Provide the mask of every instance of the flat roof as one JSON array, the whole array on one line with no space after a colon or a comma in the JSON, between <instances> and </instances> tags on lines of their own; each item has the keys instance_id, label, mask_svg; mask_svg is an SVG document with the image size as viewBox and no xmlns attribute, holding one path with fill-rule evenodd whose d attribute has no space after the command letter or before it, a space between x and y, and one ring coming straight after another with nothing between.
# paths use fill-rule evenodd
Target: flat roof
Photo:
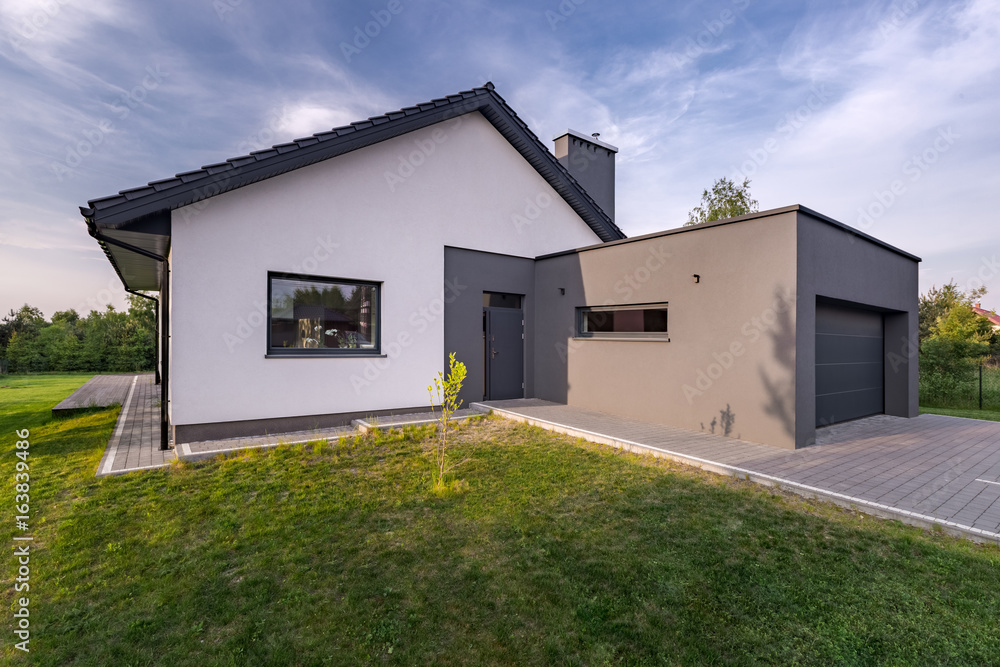
<instances>
[{"instance_id":1,"label":"flat roof","mask_svg":"<svg viewBox=\"0 0 1000 667\"><path fill-rule=\"evenodd\" d=\"M862 231L801 205L796 204L789 206L762 211L700 224L684 226L627 238L539 256L535 259L543 259L585 252L622 244L630 243L677 234L686 233L784 214L791 212L801 212L829 225L833 226L914 261L921 262L921 258L880 240Z\"/></svg>"}]
</instances>

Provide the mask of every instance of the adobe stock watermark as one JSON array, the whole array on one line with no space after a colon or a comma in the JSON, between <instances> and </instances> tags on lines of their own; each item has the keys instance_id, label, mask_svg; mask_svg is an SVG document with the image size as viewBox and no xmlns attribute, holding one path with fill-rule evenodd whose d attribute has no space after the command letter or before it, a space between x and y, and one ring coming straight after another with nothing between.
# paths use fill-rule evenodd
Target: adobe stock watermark
<instances>
[{"instance_id":1,"label":"adobe stock watermark","mask_svg":"<svg viewBox=\"0 0 1000 667\"><path fill-rule=\"evenodd\" d=\"M213 197L226 191L232 180L232 175L228 170L208 177L207 182L195 189L193 195L194 203L175 209L174 213L185 223L197 217L210 206Z\"/></svg>"},{"instance_id":2,"label":"adobe stock watermark","mask_svg":"<svg viewBox=\"0 0 1000 667\"><path fill-rule=\"evenodd\" d=\"M519 212L512 213L510 217L513 225L518 234L524 233L525 229L533 225L540 219L542 212L548 208L553 202L552 196L546 192L542 191L537 194L534 198L529 197L525 197L523 201L524 205Z\"/></svg>"},{"instance_id":3,"label":"adobe stock watermark","mask_svg":"<svg viewBox=\"0 0 1000 667\"><path fill-rule=\"evenodd\" d=\"M353 58L361 54L383 30L389 26L395 16L399 15L404 9L401 0L389 0L384 9L371 10L370 14L373 20L367 22L362 26L354 26L352 42L341 41L339 45L347 63L350 64Z\"/></svg>"},{"instance_id":4,"label":"adobe stock watermark","mask_svg":"<svg viewBox=\"0 0 1000 667\"><path fill-rule=\"evenodd\" d=\"M621 278L616 281L613 287L614 292L620 295L620 299L605 299L601 306L628 305L635 303L634 299L637 295L652 279L655 274L667 265L673 254L666 249L665 244L661 243L650 247L646 257L631 269L621 274ZM584 340L579 337L575 323L566 329L568 335L566 342L560 341L555 344L555 351L563 363L567 362L569 352L578 349L584 344Z\"/></svg>"},{"instance_id":5,"label":"adobe stock watermark","mask_svg":"<svg viewBox=\"0 0 1000 667\"><path fill-rule=\"evenodd\" d=\"M399 156L398 165L395 171L384 171L384 178L390 192L395 192L397 186L406 182L435 152L438 146L446 142L449 135L441 128L435 128L427 138L414 139L412 143L415 149L404 155Z\"/></svg>"},{"instance_id":6,"label":"adobe stock watermark","mask_svg":"<svg viewBox=\"0 0 1000 667\"><path fill-rule=\"evenodd\" d=\"M288 113L286 108L270 112L265 122L256 130L247 136L237 145L236 149L239 154L245 155L255 151L270 148L276 143L277 134L288 119Z\"/></svg>"},{"instance_id":7,"label":"adobe stock watermark","mask_svg":"<svg viewBox=\"0 0 1000 667\"><path fill-rule=\"evenodd\" d=\"M108 281L106 286L85 300L78 303L75 310L79 315L83 316L91 311L102 311L106 310L108 305L112 304L115 297L120 296L123 292L120 282L117 279L113 278Z\"/></svg>"},{"instance_id":8,"label":"adobe stock watermark","mask_svg":"<svg viewBox=\"0 0 1000 667\"><path fill-rule=\"evenodd\" d=\"M667 56L672 65L679 69L690 63L708 51L719 37L735 22L738 16L750 6L752 0L731 0L732 8L723 9L715 18L701 22L705 29L699 31L692 36L686 37L682 42L680 50L673 51Z\"/></svg>"},{"instance_id":9,"label":"adobe stock watermark","mask_svg":"<svg viewBox=\"0 0 1000 667\"><path fill-rule=\"evenodd\" d=\"M550 9L545 11L545 17L549 25L551 30L555 31L564 22L576 12L577 8L586 2L586 0L561 0L554 11Z\"/></svg>"},{"instance_id":10,"label":"adobe stock watermark","mask_svg":"<svg viewBox=\"0 0 1000 667\"><path fill-rule=\"evenodd\" d=\"M989 258L983 256L979 267L972 277L968 278L964 284L964 291L972 291L984 287L987 281L1000 275L1000 261L998 261L996 253Z\"/></svg>"},{"instance_id":11,"label":"adobe stock watermark","mask_svg":"<svg viewBox=\"0 0 1000 667\"><path fill-rule=\"evenodd\" d=\"M681 389L689 405L693 404L695 398L703 395L710 390L721 377L736 365L738 359L744 355L750 346L758 342L764 334L774 329L778 322L778 315L794 307L796 296L794 289L787 288L776 298L773 304L742 324L740 330L741 338L734 339L725 349L712 353L713 361L703 368L698 369L693 384L684 384Z\"/></svg>"},{"instance_id":12,"label":"adobe stock watermark","mask_svg":"<svg viewBox=\"0 0 1000 667\"><path fill-rule=\"evenodd\" d=\"M919 7L919 2L916 0L905 0L897 2L893 2L888 9L883 19L879 20L878 27L879 31L883 39L887 39L897 32L913 15Z\"/></svg>"},{"instance_id":13,"label":"adobe stock watermark","mask_svg":"<svg viewBox=\"0 0 1000 667\"><path fill-rule=\"evenodd\" d=\"M243 4L243 0L213 0L211 5L220 21L225 21L228 14L234 11L238 7Z\"/></svg>"},{"instance_id":14,"label":"adobe stock watermark","mask_svg":"<svg viewBox=\"0 0 1000 667\"><path fill-rule=\"evenodd\" d=\"M462 126L466 114L478 108L475 99L470 99L447 111L443 117L426 138L417 138L412 141L413 150L398 155L398 161L394 170L387 170L383 171L383 177L390 192L394 192L410 178L424 165L430 160L440 146L448 141L450 133Z\"/></svg>"},{"instance_id":15,"label":"adobe stock watermark","mask_svg":"<svg viewBox=\"0 0 1000 667\"><path fill-rule=\"evenodd\" d=\"M99 120L92 129L83 130L79 139L66 145L66 158L61 162L52 161L50 168L59 182L73 173L87 157L93 154L98 147L102 145L108 136L115 131L116 127L112 119L106 117ZM145 67L146 75L142 78L141 82L124 93L109 106L118 118L123 121L145 100L150 92L157 89L169 74L161 70L158 64Z\"/></svg>"},{"instance_id":16,"label":"adobe stock watermark","mask_svg":"<svg viewBox=\"0 0 1000 667\"><path fill-rule=\"evenodd\" d=\"M63 7L70 4L70 0L46 0L37 4L37 9L33 10L29 16L24 17L20 24L14 27L15 36L10 39L10 43L15 50L24 51L25 42L32 40L47 29L50 24L62 11Z\"/></svg>"},{"instance_id":17,"label":"adobe stock watermark","mask_svg":"<svg viewBox=\"0 0 1000 667\"><path fill-rule=\"evenodd\" d=\"M235 352L237 348L252 337L255 331L266 324L269 316L269 303L265 298L254 302L251 310L244 316L237 317L233 329L223 335L223 340L231 354ZM325 238L316 236L316 244L313 249L302 261L291 266L291 273L308 274L314 274L321 264L331 259L340 245L328 234Z\"/></svg>"},{"instance_id":18,"label":"adobe stock watermark","mask_svg":"<svg viewBox=\"0 0 1000 667\"><path fill-rule=\"evenodd\" d=\"M916 183L940 158L943 154L948 152L960 137L949 127L939 129L937 135L931 144L921 152L905 160L901 166L902 175L911 183ZM872 200L866 205L858 208L857 228L867 231L876 224L908 190L906 180L899 178L890 182L887 189L874 191Z\"/></svg>"},{"instance_id":19,"label":"adobe stock watermark","mask_svg":"<svg viewBox=\"0 0 1000 667\"><path fill-rule=\"evenodd\" d=\"M23 594L30 592L31 574L31 543L34 537L30 535L30 439L30 432L27 428L14 431L16 438L14 453L16 459L14 480L13 478L15 527L22 534L13 536L13 540L17 543L14 547L15 566L14 591ZM30 652L30 598L22 597L14 600L12 625L14 635L22 641L14 643L15 648L26 653Z\"/></svg>"},{"instance_id":20,"label":"adobe stock watermark","mask_svg":"<svg viewBox=\"0 0 1000 667\"><path fill-rule=\"evenodd\" d=\"M890 352L886 355L886 359L893 373L898 373L901 366L917 359L919 352L919 330L915 330L908 336L900 337L898 351L894 350Z\"/></svg>"},{"instance_id":21,"label":"adobe stock watermark","mask_svg":"<svg viewBox=\"0 0 1000 667\"><path fill-rule=\"evenodd\" d=\"M227 191L234 175L231 169L211 175L204 179L204 183L194 190L194 202L175 210L179 219L188 222L204 212L211 204L213 197ZM237 147L237 151L248 153L258 150L270 148L278 130L287 118L286 109L272 113L268 121L263 124L258 130L244 138Z\"/></svg>"},{"instance_id":22,"label":"adobe stock watermark","mask_svg":"<svg viewBox=\"0 0 1000 667\"><path fill-rule=\"evenodd\" d=\"M458 277L446 279L442 296L437 297L426 305L416 309L409 316L407 320L409 327L399 332L396 337L384 346L385 358L367 359L361 374L352 374L349 381L357 395L377 381L408 348L412 346L416 338L426 332L431 325L443 317L446 305L454 302L469 286L460 283Z\"/></svg>"},{"instance_id":23,"label":"adobe stock watermark","mask_svg":"<svg viewBox=\"0 0 1000 667\"><path fill-rule=\"evenodd\" d=\"M748 159L738 166L733 166L731 179L735 183L740 183L752 176L762 167L766 164L772 155L779 151L783 141L787 141L811 120L814 114L820 110L829 100L829 94L824 83L811 85L809 94L803 104L795 109L784 114L776 123L774 133L766 139L758 148L747 151Z\"/></svg>"}]
</instances>

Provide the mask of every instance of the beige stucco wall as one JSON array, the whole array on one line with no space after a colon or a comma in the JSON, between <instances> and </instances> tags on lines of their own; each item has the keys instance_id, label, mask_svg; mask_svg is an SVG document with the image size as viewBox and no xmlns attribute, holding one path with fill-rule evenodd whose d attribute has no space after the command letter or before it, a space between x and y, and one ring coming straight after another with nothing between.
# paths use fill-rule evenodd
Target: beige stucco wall
<instances>
[{"instance_id":1,"label":"beige stucco wall","mask_svg":"<svg viewBox=\"0 0 1000 667\"><path fill-rule=\"evenodd\" d=\"M617 415L696 430L723 432L723 414L732 415L730 436L787 448L795 447L795 349L796 215L794 211L757 219L616 243L591 250L540 260L536 267L536 319L535 382L536 396ZM669 302L669 342L576 339L571 335L575 309L582 306L653 303Z\"/></svg>"}]
</instances>

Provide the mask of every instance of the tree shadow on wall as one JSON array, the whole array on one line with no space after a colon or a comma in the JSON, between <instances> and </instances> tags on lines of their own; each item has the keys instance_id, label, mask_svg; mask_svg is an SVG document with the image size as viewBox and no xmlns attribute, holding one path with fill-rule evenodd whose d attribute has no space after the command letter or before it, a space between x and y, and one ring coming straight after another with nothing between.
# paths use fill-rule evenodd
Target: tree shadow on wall
<instances>
[{"instance_id":1,"label":"tree shadow on wall","mask_svg":"<svg viewBox=\"0 0 1000 667\"><path fill-rule=\"evenodd\" d=\"M716 427L720 427L720 433L726 437L731 437L736 418L735 414L731 409L730 404L727 403L726 408L719 411L719 416L713 418L709 425L709 430L711 434L716 434ZM705 430L705 425L702 421L700 429ZM739 438L739 434L735 437Z\"/></svg>"},{"instance_id":2,"label":"tree shadow on wall","mask_svg":"<svg viewBox=\"0 0 1000 667\"><path fill-rule=\"evenodd\" d=\"M785 304L780 311L775 307L775 321L766 331L772 345L773 359L780 369L773 373L768 373L768 367L762 366L758 367L760 377L765 390L767 401L764 406L765 413L777 419L790 437L795 438L795 331L791 316L795 302L789 303L782 292L776 288L775 293L775 304Z\"/></svg>"}]
</instances>

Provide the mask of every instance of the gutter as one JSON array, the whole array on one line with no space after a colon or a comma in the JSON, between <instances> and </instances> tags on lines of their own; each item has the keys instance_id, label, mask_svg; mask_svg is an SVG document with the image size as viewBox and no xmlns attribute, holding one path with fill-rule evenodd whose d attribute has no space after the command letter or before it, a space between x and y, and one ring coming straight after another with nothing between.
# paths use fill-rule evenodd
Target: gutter
<instances>
[{"instance_id":1,"label":"gutter","mask_svg":"<svg viewBox=\"0 0 1000 667\"><path fill-rule=\"evenodd\" d=\"M160 334L160 300L129 288L117 265L105 247L105 251L109 256L126 292L138 296L151 300L156 304L154 312L155 316L155 383L161 385L160 416L160 450L165 451L169 449L169 428L167 414L168 374L165 366L162 376L160 370ZM99 242L103 248L107 244L114 245L157 261L162 265L166 265L167 259L162 256L119 240L110 238L103 235L91 217L86 219L89 234Z\"/></svg>"}]
</instances>

